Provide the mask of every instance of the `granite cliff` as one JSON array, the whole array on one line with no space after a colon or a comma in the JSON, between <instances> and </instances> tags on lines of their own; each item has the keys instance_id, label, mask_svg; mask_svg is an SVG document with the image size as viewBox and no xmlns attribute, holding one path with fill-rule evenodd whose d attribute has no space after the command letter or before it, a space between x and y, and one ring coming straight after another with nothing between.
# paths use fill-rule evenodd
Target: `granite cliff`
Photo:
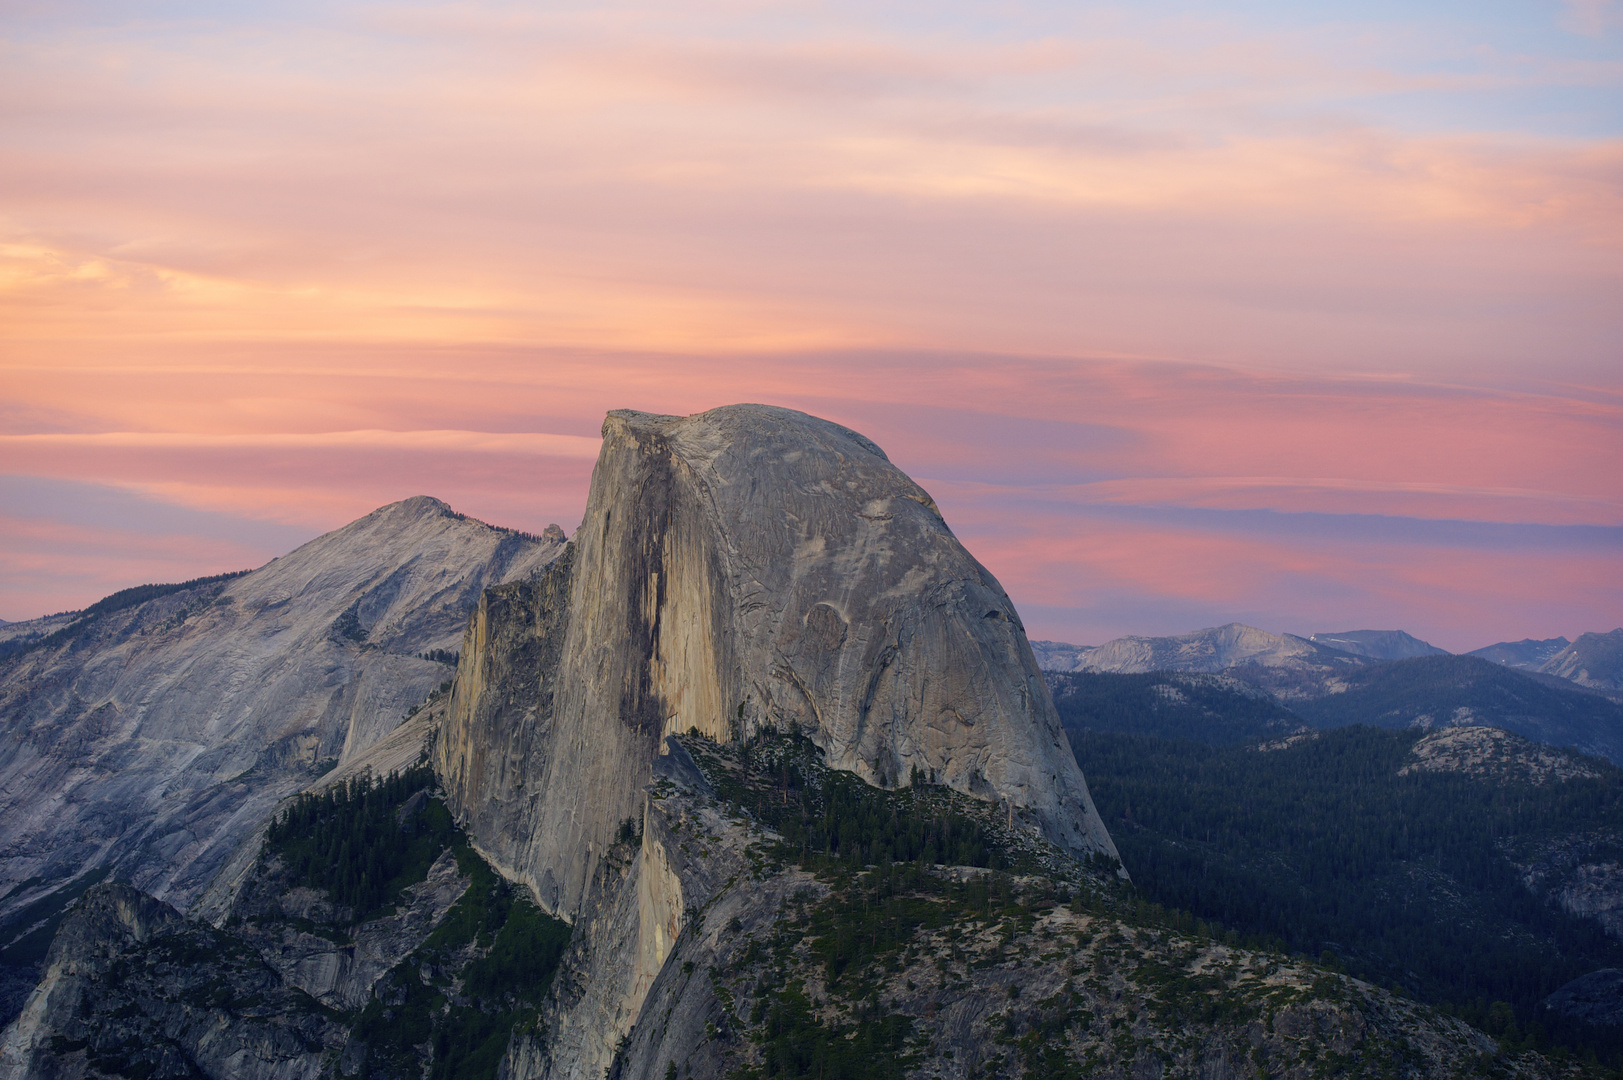
<instances>
[{"instance_id":1,"label":"granite cliff","mask_svg":"<svg viewBox=\"0 0 1623 1080\"><path fill-rule=\"evenodd\" d=\"M455 650L471 611L485 587L536 573L563 549L562 532L536 538L469 520L435 499L420 497L386 506L253 572L164 593L143 602L51 618L47 632L34 638L25 622L6 627L18 649L0 664L0 916L10 918L5 943L29 931L65 884L109 873L184 910L198 896L231 854L281 799L307 784L322 769L355 757L388 733L437 685L452 678L452 668L422 655Z\"/></svg>"},{"instance_id":2,"label":"granite cliff","mask_svg":"<svg viewBox=\"0 0 1623 1080\"><path fill-rule=\"evenodd\" d=\"M740 405L683 418L624 411L609 414L584 520L569 550L540 580L488 590L468 626L450 707L434 756L450 805L483 855L577 927L575 949L590 959L552 1005L546 1052L518 1054L519 1075L595 1077L608 1065L617 1039L630 1033L694 907L712 900L716 860L741 859L744 842L716 846L696 879L710 883L699 896L659 831L646 789L670 764L668 738L683 732L725 745L779 730L804 734L829 766L884 790L929 785L966 794L1071 857L1114 856L1011 602L994 578L959 545L932 499L861 434L785 408ZM616 844L636 822L644 844L633 857ZM768 904L772 888L743 905Z\"/></svg>"},{"instance_id":3,"label":"granite cliff","mask_svg":"<svg viewBox=\"0 0 1623 1080\"><path fill-rule=\"evenodd\" d=\"M540 582L487 592L468 627L447 723L435 755L451 805L488 858L533 888L549 910L574 918L620 822L641 815L644 789L668 735L693 731L724 742L767 728L799 728L825 752L830 765L890 789L922 779L993 801L1068 852L1113 854L1010 600L994 578L956 541L932 499L865 437L832 423L781 408L742 404L684 418L625 411L610 413L585 515L570 552Z\"/></svg>"}]
</instances>

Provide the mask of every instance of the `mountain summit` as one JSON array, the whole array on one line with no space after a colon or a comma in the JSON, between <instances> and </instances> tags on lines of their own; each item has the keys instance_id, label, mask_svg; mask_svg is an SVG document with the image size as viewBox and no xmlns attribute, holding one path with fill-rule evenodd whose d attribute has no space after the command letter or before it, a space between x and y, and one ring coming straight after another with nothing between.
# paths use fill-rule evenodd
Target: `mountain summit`
<instances>
[{"instance_id":1,"label":"mountain summit","mask_svg":"<svg viewBox=\"0 0 1623 1080\"><path fill-rule=\"evenodd\" d=\"M1358 630L1354 631L1321 632L1310 635L1309 641L1351 654L1377 660L1391 660L1433 655L1447 655L1447 651L1436 647L1401 630Z\"/></svg>"},{"instance_id":2,"label":"mountain summit","mask_svg":"<svg viewBox=\"0 0 1623 1080\"><path fill-rule=\"evenodd\" d=\"M1559 651L1539 668L1539 672L1567 679L1589 688L1614 691L1623 690L1623 627L1607 633L1587 632Z\"/></svg>"},{"instance_id":3,"label":"mountain summit","mask_svg":"<svg viewBox=\"0 0 1623 1080\"><path fill-rule=\"evenodd\" d=\"M452 670L422 654L456 649L469 614L485 586L529 575L547 564L563 546L468 519L437 499L421 496L385 506L250 573L172 587L128 590L71 617L43 620L49 632L28 638L29 623L13 624L18 650L0 663L0 915L8 915L77 879L112 872L140 888L184 906L199 894L232 851L281 798L309 782L319 764L352 758L388 732Z\"/></svg>"},{"instance_id":4,"label":"mountain summit","mask_svg":"<svg viewBox=\"0 0 1623 1080\"><path fill-rule=\"evenodd\" d=\"M891 789L921 778L1008 806L1010 815L1027 816L1049 839L1075 854L1114 853L1065 738L1018 616L1002 586L957 542L930 496L892 464L873 442L847 428L788 409L740 404L684 418L621 410L608 414L585 517L568 556L536 591L496 590L486 596L469 628L450 716L436 753L451 801L485 849L560 913L579 908L596 859L621 821L636 812L665 737L693 730L722 742L767 728L802 730L825 752L829 765Z\"/></svg>"}]
</instances>

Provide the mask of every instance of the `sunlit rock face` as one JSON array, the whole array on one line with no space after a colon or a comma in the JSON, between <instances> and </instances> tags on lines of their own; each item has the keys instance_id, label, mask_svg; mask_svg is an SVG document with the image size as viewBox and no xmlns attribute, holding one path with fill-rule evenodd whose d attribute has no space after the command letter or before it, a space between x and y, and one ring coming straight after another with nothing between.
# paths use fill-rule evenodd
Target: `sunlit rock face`
<instances>
[{"instance_id":1,"label":"sunlit rock face","mask_svg":"<svg viewBox=\"0 0 1623 1080\"><path fill-rule=\"evenodd\" d=\"M1540 667L1539 671L1568 679L1588 687L1614 691L1623 689L1623 627L1607 633L1585 633L1554 655Z\"/></svg>"},{"instance_id":2,"label":"sunlit rock face","mask_svg":"<svg viewBox=\"0 0 1623 1080\"><path fill-rule=\"evenodd\" d=\"M537 583L494 589L484 597L467 630L449 718L436 747L437 764L452 804L484 852L566 917L578 910L620 822L642 815L644 787L667 734L694 730L723 741L765 726L802 728L826 751L829 763L885 787L932 780L1001 804L1066 850L1114 852L1068 747L1014 606L995 579L957 542L928 494L892 464L872 441L843 427L792 410L741 404L683 418L617 410L608 416L585 518L570 551Z\"/></svg>"},{"instance_id":3,"label":"sunlit rock face","mask_svg":"<svg viewBox=\"0 0 1623 1080\"><path fill-rule=\"evenodd\" d=\"M457 648L470 613L487 587L538 573L565 547L561 532L535 538L467 519L436 499L420 497L392 504L243 576L186 590L83 621L71 638L39 646L0 662L0 891L4 916L89 869L103 868L184 910L280 798L310 782L320 763L351 760L389 733L429 691L451 677L452 668L420 654Z\"/></svg>"}]
</instances>

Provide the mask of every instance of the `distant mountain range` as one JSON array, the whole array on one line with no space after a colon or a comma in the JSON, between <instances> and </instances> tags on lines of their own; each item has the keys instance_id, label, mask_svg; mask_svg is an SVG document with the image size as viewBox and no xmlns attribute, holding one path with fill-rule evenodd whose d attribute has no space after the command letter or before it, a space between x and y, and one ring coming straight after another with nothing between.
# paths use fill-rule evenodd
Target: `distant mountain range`
<instances>
[{"instance_id":1,"label":"distant mountain range","mask_svg":"<svg viewBox=\"0 0 1623 1080\"><path fill-rule=\"evenodd\" d=\"M1066 723L1088 730L1132 732L1193 739L1218 745L1266 737L1300 727L1329 728L1360 724L1387 728L1479 725L1500 728L1552 746L1566 746L1623 763L1623 706L1616 693L1623 684L1623 630L1564 639L1503 643L1459 657L1401 631L1352 631L1317 633L1305 638L1233 623L1188 634L1163 637L1124 637L1093 648L1039 640L1032 645ZM1222 681L1196 685L1193 676ZM1267 698L1266 709L1253 700L1259 693Z\"/></svg>"},{"instance_id":2,"label":"distant mountain range","mask_svg":"<svg viewBox=\"0 0 1623 1080\"><path fill-rule=\"evenodd\" d=\"M1030 642L1041 670L1055 672L1145 673L1153 671L1218 672L1247 665L1268 668L1331 669L1344 665L1453 654L1400 630L1359 630L1315 633L1308 636L1275 634L1236 622L1175 636L1125 636L1094 647L1038 639ZM1596 691L1623 691L1623 627L1607 633L1583 633L1575 642L1563 637L1497 643L1463 654L1522 671L1554 676Z\"/></svg>"},{"instance_id":3,"label":"distant mountain range","mask_svg":"<svg viewBox=\"0 0 1623 1080\"><path fill-rule=\"evenodd\" d=\"M1292 634L1277 635L1236 622L1183 635L1163 637L1127 636L1096 647L1079 646L1047 641L1031 642L1040 668L1052 671L1083 671L1125 674L1157 671L1216 672L1244 665L1268 667L1312 667L1359 662L1347 654Z\"/></svg>"}]
</instances>

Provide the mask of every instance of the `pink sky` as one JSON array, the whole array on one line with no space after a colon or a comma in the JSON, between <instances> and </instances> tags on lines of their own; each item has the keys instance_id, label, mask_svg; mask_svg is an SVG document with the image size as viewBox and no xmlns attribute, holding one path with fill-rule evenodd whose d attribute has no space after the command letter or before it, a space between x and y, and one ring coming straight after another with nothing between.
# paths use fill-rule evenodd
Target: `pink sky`
<instances>
[{"instance_id":1,"label":"pink sky","mask_svg":"<svg viewBox=\"0 0 1623 1080\"><path fill-rule=\"evenodd\" d=\"M428 492L489 521L531 529L579 521L602 412L623 406L682 413L747 399L799 407L862 429L937 496L955 530L1011 590L1034 635L1088 642L1243 619L1276 631L1402 627L1451 649L1623 624L1623 150L1618 22L1608 4L1553 8L1534 25L1341 14L1312 23L1280 11L945 6L926 17L911 9L746 5L550 7L384 4L199 15L180 6L20 12L0 31L0 619L84 605L119 586L250 566L392 499Z\"/></svg>"}]
</instances>

